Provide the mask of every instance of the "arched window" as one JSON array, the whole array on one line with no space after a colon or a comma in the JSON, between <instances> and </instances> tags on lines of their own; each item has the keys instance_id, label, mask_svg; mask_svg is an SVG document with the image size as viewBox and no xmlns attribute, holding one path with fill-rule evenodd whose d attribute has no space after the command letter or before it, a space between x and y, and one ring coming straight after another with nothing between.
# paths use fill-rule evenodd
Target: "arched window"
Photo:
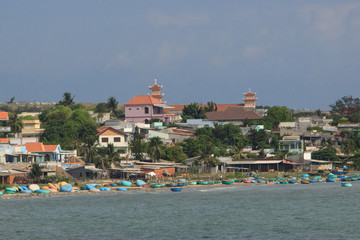
<instances>
[{"instance_id":1,"label":"arched window","mask_svg":"<svg viewBox=\"0 0 360 240\"><path fill-rule=\"evenodd\" d=\"M149 112L149 108L147 107L145 107L145 114L148 114Z\"/></svg>"}]
</instances>

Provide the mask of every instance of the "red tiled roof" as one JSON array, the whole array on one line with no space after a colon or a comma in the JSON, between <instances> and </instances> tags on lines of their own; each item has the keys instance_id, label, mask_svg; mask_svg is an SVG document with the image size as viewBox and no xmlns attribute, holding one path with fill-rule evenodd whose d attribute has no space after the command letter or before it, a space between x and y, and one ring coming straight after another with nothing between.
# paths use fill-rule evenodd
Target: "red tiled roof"
<instances>
[{"instance_id":1,"label":"red tiled roof","mask_svg":"<svg viewBox=\"0 0 360 240\"><path fill-rule=\"evenodd\" d=\"M256 94L257 93L247 92L249 93L244 93L244 95L249 96L255 96Z\"/></svg>"},{"instance_id":2,"label":"red tiled roof","mask_svg":"<svg viewBox=\"0 0 360 240\"><path fill-rule=\"evenodd\" d=\"M8 112L0 112L0 120L8 120Z\"/></svg>"},{"instance_id":3,"label":"red tiled roof","mask_svg":"<svg viewBox=\"0 0 360 240\"><path fill-rule=\"evenodd\" d=\"M45 150L45 148L43 144L39 142L35 142L37 143L27 143L25 144L26 148L27 151L30 152L44 152Z\"/></svg>"},{"instance_id":4,"label":"red tiled roof","mask_svg":"<svg viewBox=\"0 0 360 240\"><path fill-rule=\"evenodd\" d=\"M56 151L56 147L57 149L58 145L44 145L45 151L47 152L51 152Z\"/></svg>"},{"instance_id":5,"label":"red tiled roof","mask_svg":"<svg viewBox=\"0 0 360 240\"><path fill-rule=\"evenodd\" d=\"M158 84L154 84L154 85L148 88L151 90L160 90L164 87L159 86Z\"/></svg>"},{"instance_id":6,"label":"red tiled roof","mask_svg":"<svg viewBox=\"0 0 360 240\"><path fill-rule=\"evenodd\" d=\"M217 112L221 112L226 110L230 107L242 107L245 105L243 104L217 104ZM164 109L164 113L177 111L182 111L183 108L189 104L174 104L172 105L168 105L174 108L170 108ZM208 105L201 104L203 105L199 105L200 107L204 107Z\"/></svg>"},{"instance_id":7,"label":"red tiled roof","mask_svg":"<svg viewBox=\"0 0 360 240\"><path fill-rule=\"evenodd\" d=\"M178 130L173 130L173 133L178 134L187 135L194 136L195 134L196 133L190 132L189 132Z\"/></svg>"},{"instance_id":8,"label":"red tiled roof","mask_svg":"<svg viewBox=\"0 0 360 240\"><path fill-rule=\"evenodd\" d=\"M98 136L99 136L106 132L108 130L120 135L125 135L125 133L124 132L113 128L109 126L105 127L100 127L96 130L98 130L98 134L95 135Z\"/></svg>"},{"instance_id":9,"label":"red tiled roof","mask_svg":"<svg viewBox=\"0 0 360 240\"><path fill-rule=\"evenodd\" d=\"M9 138L0 138L0 143L9 143Z\"/></svg>"},{"instance_id":10,"label":"red tiled roof","mask_svg":"<svg viewBox=\"0 0 360 240\"><path fill-rule=\"evenodd\" d=\"M210 112L206 113L206 116L209 120L214 121L232 121L249 119L250 120L256 119L260 119L263 117L262 116L254 111L248 110L244 108L239 108L235 107L233 108L229 108L225 111L223 112Z\"/></svg>"},{"instance_id":11,"label":"red tiled roof","mask_svg":"<svg viewBox=\"0 0 360 240\"><path fill-rule=\"evenodd\" d=\"M155 98L150 95L138 95L134 97L129 101L124 105L146 105L163 104L159 100Z\"/></svg>"},{"instance_id":12,"label":"red tiled roof","mask_svg":"<svg viewBox=\"0 0 360 240\"><path fill-rule=\"evenodd\" d=\"M29 143L23 144L26 146L26 150L29 152L54 152L56 149L58 145L44 145L44 144L40 142L35 142L37 143Z\"/></svg>"}]
</instances>

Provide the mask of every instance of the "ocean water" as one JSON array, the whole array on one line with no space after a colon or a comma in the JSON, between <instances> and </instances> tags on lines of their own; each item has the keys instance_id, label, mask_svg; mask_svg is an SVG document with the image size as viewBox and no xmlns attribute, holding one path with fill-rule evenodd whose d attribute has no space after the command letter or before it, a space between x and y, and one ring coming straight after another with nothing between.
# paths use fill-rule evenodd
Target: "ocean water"
<instances>
[{"instance_id":1,"label":"ocean water","mask_svg":"<svg viewBox=\"0 0 360 240\"><path fill-rule=\"evenodd\" d=\"M359 219L360 193L360 183L355 182L351 188L341 187L339 182L335 183L321 183L305 185L298 184L292 185L252 185L248 186L240 185L226 187L185 189L181 192L172 192L168 189L152 192L125 192L110 194L64 196L20 199L0 199L0 239L145 239L298 239L360 239Z\"/></svg>"}]
</instances>

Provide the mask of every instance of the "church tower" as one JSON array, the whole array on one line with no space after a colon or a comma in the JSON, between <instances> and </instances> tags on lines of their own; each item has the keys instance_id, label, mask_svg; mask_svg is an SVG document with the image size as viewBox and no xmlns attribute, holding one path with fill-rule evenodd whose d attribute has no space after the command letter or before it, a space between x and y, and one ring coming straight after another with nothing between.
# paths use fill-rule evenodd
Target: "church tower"
<instances>
[{"instance_id":1,"label":"church tower","mask_svg":"<svg viewBox=\"0 0 360 240\"><path fill-rule=\"evenodd\" d=\"M245 98L243 98L244 103L244 107L247 108L254 108L254 110L256 105L255 103L258 99L259 98L255 98L256 93L251 93L249 88L249 92L245 93L244 94Z\"/></svg>"},{"instance_id":2,"label":"church tower","mask_svg":"<svg viewBox=\"0 0 360 240\"><path fill-rule=\"evenodd\" d=\"M157 80L155 77L155 84L153 86L149 86L149 89L152 91L151 96L157 99L161 102L162 102L162 98L164 97L164 94L161 94L160 91L163 87L164 86L160 86L157 84Z\"/></svg>"}]
</instances>

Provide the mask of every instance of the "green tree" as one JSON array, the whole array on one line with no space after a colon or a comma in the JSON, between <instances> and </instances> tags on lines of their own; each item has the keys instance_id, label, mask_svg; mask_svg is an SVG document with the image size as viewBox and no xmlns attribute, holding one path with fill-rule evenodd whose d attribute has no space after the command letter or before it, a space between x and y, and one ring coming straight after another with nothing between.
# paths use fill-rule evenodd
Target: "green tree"
<instances>
[{"instance_id":1,"label":"green tree","mask_svg":"<svg viewBox=\"0 0 360 240\"><path fill-rule=\"evenodd\" d=\"M73 105L74 103L74 97L76 96L72 96L70 92L65 92L63 95L63 97L61 101L59 101L59 105L68 106Z\"/></svg>"},{"instance_id":2,"label":"green tree","mask_svg":"<svg viewBox=\"0 0 360 240\"><path fill-rule=\"evenodd\" d=\"M86 162L91 163L95 163L98 156L99 155L97 150L96 146L88 142L89 143L83 143L80 148L79 155L83 157Z\"/></svg>"},{"instance_id":3,"label":"green tree","mask_svg":"<svg viewBox=\"0 0 360 240\"><path fill-rule=\"evenodd\" d=\"M106 168L104 167L111 167L112 164L120 161L119 153L117 150L116 152L113 144L108 144L107 147L104 147L98 148L98 152L100 159L101 168L104 169Z\"/></svg>"},{"instance_id":4,"label":"green tree","mask_svg":"<svg viewBox=\"0 0 360 240\"><path fill-rule=\"evenodd\" d=\"M338 161L339 159L339 158L336 154L336 150L334 149L328 149L324 148L317 151L312 152L311 154L311 158L314 159L321 160Z\"/></svg>"},{"instance_id":5,"label":"green tree","mask_svg":"<svg viewBox=\"0 0 360 240\"><path fill-rule=\"evenodd\" d=\"M217 104L212 101L211 101L206 104L208 105L204 107L204 111L207 112L217 111Z\"/></svg>"},{"instance_id":6,"label":"green tree","mask_svg":"<svg viewBox=\"0 0 360 240\"><path fill-rule=\"evenodd\" d=\"M250 130L247 136L249 136L248 137L253 149L262 149L266 147L268 140L269 137L268 137L267 133L263 130L256 131L255 129L250 129Z\"/></svg>"},{"instance_id":7,"label":"green tree","mask_svg":"<svg viewBox=\"0 0 360 240\"><path fill-rule=\"evenodd\" d=\"M38 181L41 177L42 175L41 168L38 163L33 163L35 164L32 164L31 172L31 176L37 180Z\"/></svg>"},{"instance_id":8,"label":"green tree","mask_svg":"<svg viewBox=\"0 0 360 240\"><path fill-rule=\"evenodd\" d=\"M149 146L148 150L148 154L149 154L153 162L155 161L155 162L159 161L164 152L163 151L163 144L160 138L158 137L152 137L154 138L150 138Z\"/></svg>"},{"instance_id":9,"label":"green tree","mask_svg":"<svg viewBox=\"0 0 360 240\"><path fill-rule=\"evenodd\" d=\"M114 97L110 97L107 102L107 105L111 112L111 114L115 115L117 109L118 103L118 102Z\"/></svg>"},{"instance_id":10,"label":"green tree","mask_svg":"<svg viewBox=\"0 0 360 240\"><path fill-rule=\"evenodd\" d=\"M354 98L351 96L344 96L333 104L330 105L330 112L335 124L337 124L338 120L342 118L348 118L350 122L359 122L360 120L360 99L358 98Z\"/></svg>"},{"instance_id":11,"label":"green tree","mask_svg":"<svg viewBox=\"0 0 360 240\"><path fill-rule=\"evenodd\" d=\"M346 157L346 163L349 159L350 155L354 152L355 148L355 145L353 140L351 139L345 139L341 144L341 149L344 153Z\"/></svg>"},{"instance_id":12,"label":"green tree","mask_svg":"<svg viewBox=\"0 0 360 240\"><path fill-rule=\"evenodd\" d=\"M110 112L110 109L107 103L98 103L95 108L95 112L97 113L101 113Z\"/></svg>"},{"instance_id":13,"label":"green tree","mask_svg":"<svg viewBox=\"0 0 360 240\"><path fill-rule=\"evenodd\" d=\"M200 155L200 147L199 140L194 138L187 138L183 140L180 145L181 145L185 154L190 158L195 157Z\"/></svg>"},{"instance_id":14,"label":"green tree","mask_svg":"<svg viewBox=\"0 0 360 240\"><path fill-rule=\"evenodd\" d=\"M183 107L182 113L183 121L186 121L186 119L202 119L206 118L205 113L205 111L203 107L202 107L197 103L192 103Z\"/></svg>"},{"instance_id":15,"label":"green tree","mask_svg":"<svg viewBox=\"0 0 360 240\"><path fill-rule=\"evenodd\" d=\"M220 162L214 155L215 150L215 146L213 142L205 139L202 140L204 140L202 144L200 146L200 151L201 151L199 160L195 161L195 164L198 165L202 163L204 167L204 172L210 173L211 167L214 167L220 164Z\"/></svg>"},{"instance_id":16,"label":"green tree","mask_svg":"<svg viewBox=\"0 0 360 240\"><path fill-rule=\"evenodd\" d=\"M95 143L96 139L97 129L97 125L94 119L87 113L86 109L82 108L77 108L74 110L67 106L58 105L53 109L45 113L47 114L42 114L41 119L46 120L42 124L45 130L41 138L41 141L46 144L60 144L63 149L73 149L74 145L74 141L78 141L80 143L88 143L92 145Z\"/></svg>"},{"instance_id":17,"label":"green tree","mask_svg":"<svg viewBox=\"0 0 360 240\"><path fill-rule=\"evenodd\" d=\"M9 121L9 125L11 128L11 132L14 133L20 133L22 130L23 126L22 119L19 117L18 117L17 113L11 113L10 111L9 116L9 118L8 123Z\"/></svg>"},{"instance_id":18,"label":"green tree","mask_svg":"<svg viewBox=\"0 0 360 240\"><path fill-rule=\"evenodd\" d=\"M143 143L144 135L139 132L139 129L136 125L134 135L132 139L133 140L130 140L129 144L131 148L131 153L134 157L134 158L138 160L142 160L143 158L143 154L145 151L145 144Z\"/></svg>"},{"instance_id":19,"label":"green tree","mask_svg":"<svg viewBox=\"0 0 360 240\"><path fill-rule=\"evenodd\" d=\"M185 153L184 153L182 148L178 146L172 146L174 147L169 147L165 148L165 157L164 157L166 160L173 161L173 162L185 164L185 161L187 157Z\"/></svg>"},{"instance_id":20,"label":"green tree","mask_svg":"<svg viewBox=\"0 0 360 240\"><path fill-rule=\"evenodd\" d=\"M248 139L244 136L243 135L238 138L237 139L234 144L230 146L232 157L235 159L247 159L247 156L243 152L244 147L248 145Z\"/></svg>"}]
</instances>

